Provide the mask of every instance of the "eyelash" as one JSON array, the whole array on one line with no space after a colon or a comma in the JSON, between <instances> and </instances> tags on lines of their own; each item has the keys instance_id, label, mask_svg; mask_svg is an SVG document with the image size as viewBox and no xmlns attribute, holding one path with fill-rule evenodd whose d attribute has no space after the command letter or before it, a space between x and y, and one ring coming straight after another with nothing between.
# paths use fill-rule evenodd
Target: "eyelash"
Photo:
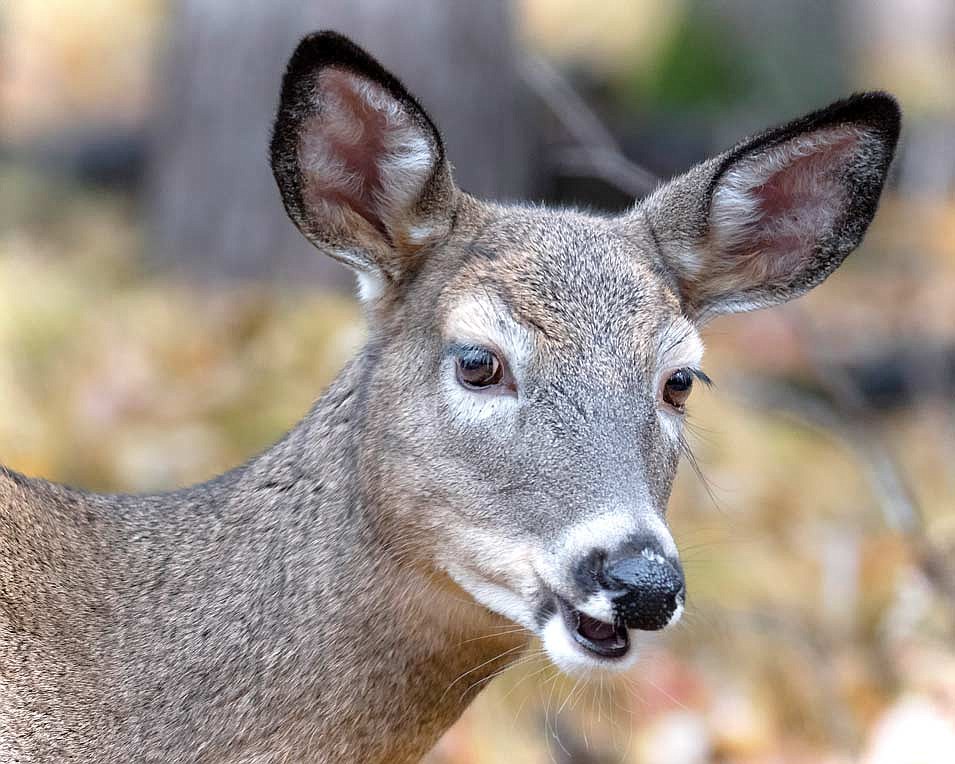
<instances>
[{"instance_id":1,"label":"eyelash","mask_svg":"<svg viewBox=\"0 0 955 764\"><path fill-rule=\"evenodd\" d=\"M490 351L490 348L486 348L482 346L474 344L456 343L449 345L447 351L448 355L455 358L473 358Z\"/></svg>"},{"instance_id":2,"label":"eyelash","mask_svg":"<svg viewBox=\"0 0 955 764\"><path fill-rule=\"evenodd\" d=\"M709 388L714 386L713 380L705 373L701 369L694 367L683 367L685 371L686 371L699 381Z\"/></svg>"}]
</instances>

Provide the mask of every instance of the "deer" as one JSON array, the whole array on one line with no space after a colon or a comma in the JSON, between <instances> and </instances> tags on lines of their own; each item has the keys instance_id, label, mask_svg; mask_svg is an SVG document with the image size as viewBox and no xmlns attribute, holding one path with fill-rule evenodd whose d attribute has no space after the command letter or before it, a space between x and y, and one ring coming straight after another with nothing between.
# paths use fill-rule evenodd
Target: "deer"
<instances>
[{"instance_id":1,"label":"deer","mask_svg":"<svg viewBox=\"0 0 955 764\"><path fill-rule=\"evenodd\" d=\"M713 317L787 302L822 282L859 245L875 213L899 136L901 113L892 95L864 92L748 138L660 186L625 212L615 214L478 200L456 186L440 132L416 99L366 51L333 31L303 38L285 71L270 149L272 171L289 217L311 243L354 270L368 326L367 342L298 424L259 456L206 483L154 495L96 495L0 468L0 760L15 762L411 762L424 756L494 674L516 661L536 638L557 669L582 677L633 668L644 638L678 621L686 603L685 579L665 512L681 453L688 397L696 382L704 382L702 329Z\"/></svg>"}]
</instances>

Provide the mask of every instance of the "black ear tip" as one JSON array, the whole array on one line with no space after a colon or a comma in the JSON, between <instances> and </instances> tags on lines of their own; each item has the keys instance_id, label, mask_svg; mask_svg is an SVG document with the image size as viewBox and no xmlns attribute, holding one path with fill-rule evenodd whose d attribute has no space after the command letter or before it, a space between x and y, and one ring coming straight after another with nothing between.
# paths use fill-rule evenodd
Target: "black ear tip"
<instances>
[{"instance_id":1,"label":"black ear tip","mask_svg":"<svg viewBox=\"0 0 955 764\"><path fill-rule=\"evenodd\" d=\"M330 58L337 53L352 54L356 51L361 51L360 47L347 37L333 30L322 30L307 34L298 44L292 58L300 56L312 57L317 54Z\"/></svg>"},{"instance_id":2,"label":"black ear tip","mask_svg":"<svg viewBox=\"0 0 955 764\"><path fill-rule=\"evenodd\" d=\"M901 126L902 113L897 99L892 95L883 91L869 91L854 95L839 104L844 112L844 119L848 121L859 122L869 125L879 131L888 143L894 146L898 138Z\"/></svg>"},{"instance_id":3,"label":"black ear tip","mask_svg":"<svg viewBox=\"0 0 955 764\"><path fill-rule=\"evenodd\" d=\"M288 73L295 73L311 70L332 64L340 64L361 69L378 66L373 58L363 49L347 37L333 30L324 30L308 34L299 42L288 63Z\"/></svg>"},{"instance_id":4,"label":"black ear tip","mask_svg":"<svg viewBox=\"0 0 955 764\"><path fill-rule=\"evenodd\" d=\"M865 110L888 123L900 124L902 115L900 106L897 99L891 94L884 91L871 91L858 94L855 97Z\"/></svg>"},{"instance_id":5,"label":"black ear tip","mask_svg":"<svg viewBox=\"0 0 955 764\"><path fill-rule=\"evenodd\" d=\"M397 78L380 64L372 55L345 36L335 31L326 30L312 33L303 38L290 58L283 81L280 103L280 112L288 105L297 105L311 97L311 91L314 85L314 76L325 68L332 67L343 69L376 83L385 89L397 100L404 102L412 107L412 111L424 113L420 105L408 92Z\"/></svg>"}]
</instances>

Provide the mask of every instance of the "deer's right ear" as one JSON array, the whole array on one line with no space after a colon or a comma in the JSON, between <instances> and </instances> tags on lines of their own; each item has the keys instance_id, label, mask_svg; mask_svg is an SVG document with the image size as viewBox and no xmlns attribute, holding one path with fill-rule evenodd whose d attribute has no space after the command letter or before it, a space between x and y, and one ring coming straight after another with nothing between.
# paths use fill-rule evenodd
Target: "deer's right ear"
<instances>
[{"instance_id":1,"label":"deer's right ear","mask_svg":"<svg viewBox=\"0 0 955 764\"><path fill-rule=\"evenodd\" d=\"M374 296L389 283L396 283L415 268L423 250L443 240L451 231L456 194L439 132L419 104L395 78L362 49L335 32L321 32L306 37L292 55L284 79L271 145L271 165L288 214L309 241L357 271L362 298Z\"/></svg>"},{"instance_id":2,"label":"deer's right ear","mask_svg":"<svg viewBox=\"0 0 955 764\"><path fill-rule=\"evenodd\" d=\"M664 268L672 275L687 315L700 322L717 314L753 309L790 300L821 282L858 246L875 212L899 134L900 110L894 99L883 92L860 94L750 138L661 187L634 211L649 229Z\"/></svg>"}]
</instances>

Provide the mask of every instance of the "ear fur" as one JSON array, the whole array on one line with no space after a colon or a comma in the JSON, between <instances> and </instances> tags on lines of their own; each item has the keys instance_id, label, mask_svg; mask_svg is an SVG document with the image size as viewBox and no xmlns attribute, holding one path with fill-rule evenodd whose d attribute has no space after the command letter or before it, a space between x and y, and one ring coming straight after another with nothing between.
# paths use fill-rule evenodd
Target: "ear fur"
<instances>
[{"instance_id":1,"label":"ear fur","mask_svg":"<svg viewBox=\"0 0 955 764\"><path fill-rule=\"evenodd\" d=\"M859 94L793 121L742 141L733 148L661 187L633 213L649 225L667 269L674 275L688 315L700 321L720 313L754 309L794 298L821 282L857 247L874 215L899 135L901 115L896 101L884 92Z\"/></svg>"},{"instance_id":2,"label":"ear fur","mask_svg":"<svg viewBox=\"0 0 955 764\"><path fill-rule=\"evenodd\" d=\"M309 240L358 272L361 291L374 294L388 282L398 282L416 263L421 250L442 240L450 232L456 195L440 135L431 120L400 82L367 53L340 34L326 31L310 35L301 41L287 66L271 144L271 165L288 214Z\"/></svg>"}]
</instances>

